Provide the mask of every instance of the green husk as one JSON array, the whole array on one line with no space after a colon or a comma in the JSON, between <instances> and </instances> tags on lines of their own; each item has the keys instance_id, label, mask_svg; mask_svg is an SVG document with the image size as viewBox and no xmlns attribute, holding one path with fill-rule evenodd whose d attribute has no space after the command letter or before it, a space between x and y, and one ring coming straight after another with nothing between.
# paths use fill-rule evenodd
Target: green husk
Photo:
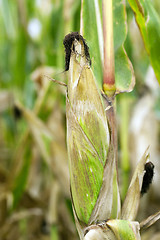
<instances>
[{"instance_id":1,"label":"green husk","mask_svg":"<svg viewBox=\"0 0 160 240\"><path fill-rule=\"evenodd\" d=\"M102 185L104 168L106 162L109 144L109 133L106 116L101 97L95 82L94 76L85 56L82 42L77 43L81 49L80 55L76 52L72 52L70 60L69 76L67 97L66 98L67 130L67 140L69 163L72 198L75 211L79 220L87 224L98 197Z\"/></svg>"}]
</instances>

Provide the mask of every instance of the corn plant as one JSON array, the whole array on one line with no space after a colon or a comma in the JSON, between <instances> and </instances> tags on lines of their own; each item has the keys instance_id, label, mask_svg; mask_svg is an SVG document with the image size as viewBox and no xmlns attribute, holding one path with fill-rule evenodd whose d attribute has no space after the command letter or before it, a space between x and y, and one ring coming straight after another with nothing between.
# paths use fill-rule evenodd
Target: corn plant
<instances>
[{"instance_id":1,"label":"corn plant","mask_svg":"<svg viewBox=\"0 0 160 240\"><path fill-rule=\"evenodd\" d=\"M133 97L139 105L142 90L146 96L148 92L144 83L148 69L153 68L157 79L157 85L160 80L159 64L160 60L160 21L157 13L160 8L159 0L97 1L81 0L16 1L0 0L0 24L1 28L0 51L0 151L0 239L5 240L34 239L59 240L96 239L144 239L143 233L150 239L160 235L157 231L157 224L146 232L139 232L152 225L159 217L159 212L140 222L137 217L144 219L149 215L152 208L152 203L158 202L155 212L159 210L158 193L155 183L158 183L158 166L152 153L159 152L158 145L153 143L159 132L157 125L160 117L148 124L149 117L145 117L141 123L147 126L150 132L155 133L154 137L150 136L148 142L152 141L150 148L142 141L143 149L141 153L142 157L134 157L131 151L137 152L139 142L141 138L133 126L131 131L138 135L135 146L131 140L132 149L129 149L128 140L130 132L127 128L129 121L129 113L133 113L133 105L127 100ZM155 189L154 195L155 199L150 202L150 194L146 195L149 202L144 212L141 206L138 212L138 206L141 198L146 192L153 178L153 185L149 193ZM151 92L150 97L156 110L152 112L154 117L158 116L160 112L158 96ZM63 81L62 86L54 84L43 75L48 75ZM136 168L132 179L129 185L129 173ZM64 61L63 38L66 51L66 61ZM65 135L66 131L66 113L67 115L67 149ZM135 164L140 159L138 166L132 169L133 159ZM64 81L68 73L68 84ZM143 106L152 105L147 101ZM128 163L131 155L131 164Z\"/></svg>"},{"instance_id":2,"label":"corn plant","mask_svg":"<svg viewBox=\"0 0 160 240\"><path fill-rule=\"evenodd\" d=\"M133 69L124 48L124 42L127 31L125 25L125 5L120 1L116 0L114 1L110 0L101 2L96 1L90 5L90 1L83 0L81 7L81 21L80 34L77 32L68 34L64 39L64 43L66 54L66 71L68 71L68 84L66 96L67 138L67 144L69 164L72 204L77 228L79 233L80 239L90 240L99 239L141 239L140 234L140 228L153 223L160 217L160 211L141 224L135 220L137 213L141 195L147 190L148 186L152 181L154 165L149 161L149 150L147 148L138 165L133 176L122 207L121 203L118 183L117 162L117 133L115 111L115 96L120 93L125 92L129 92L134 88L135 81ZM153 12L148 1L142 2L142 6L136 1L129 1L135 12L138 23L148 52L152 52L152 42L149 41L150 35L150 29L148 25L144 26L145 16L143 10L152 16ZM151 60L158 80L160 72L156 66L159 56L155 57L152 62L152 54L150 54ZM90 59L89 49L91 50L92 56ZM86 38L89 46L88 48L87 44L84 38ZM153 20L155 20L155 15L149 22ZM102 88L101 92L98 87Z\"/></svg>"}]
</instances>

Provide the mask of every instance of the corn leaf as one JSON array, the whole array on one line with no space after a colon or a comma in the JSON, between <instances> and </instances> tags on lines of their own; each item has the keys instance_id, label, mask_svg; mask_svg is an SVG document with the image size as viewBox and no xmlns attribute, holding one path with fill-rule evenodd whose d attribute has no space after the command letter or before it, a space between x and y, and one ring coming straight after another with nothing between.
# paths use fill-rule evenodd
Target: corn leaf
<instances>
[{"instance_id":1,"label":"corn leaf","mask_svg":"<svg viewBox=\"0 0 160 240\"><path fill-rule=\"evenodd\" d=\"M148 0L128 0L129 3L135 15L136 20L142 36L145 46L146 50L148 54L153 68L158 81L159 81L160 84L160 67L159 69L160 55L160 18L158 14L154 8L153 5L152 1Z\"/></svg>"},{"instance_id":2,"label":"corn leaf","mask_svg":"<svg viewBox=\"0 0 160 240\"><path fill-rule=\"evenodd\" d=\"M141 222L140 224L140 228L143 229L150 227L152 225L160 219L160 211L158 211L158 212L150 216L146 219Z\"/></svg>"},{"instance_id":3,"label":"corn leaf","mask_svg":"<svg viewBox=\"0 0 160 240\"><path fill-rule=\"evenodd\" d=\"M132 91L133 88L135 84L135 79L132 65L130 61L124 48L124 44L127 34L127 23L126 25L127 18L125 6L124 2L120 0L113 0L113 21L114 37L114 41L115 61L115 73L116 87L116 91L117 93L122 92L127 92Z\"/></svg>"},{"instance_id":4,"label":"corn leaf","mask_svg":"<svg viewBox=\"0 0 160 240\"><path fill-rule=\"evenodd\" d=\"M128 92L132 90L134 86L135 82L135 76L134 78L133 68L131 63L124 48L124 43L127 35L126 14L124 2L120 0L113 0L113 19L114 41L115 67L115 71L116 91L117 93L122 92ZM104 61L103 46L102 20L102 7L101 1L96 0L91 4L89 0L82 1L81 28L81 32L86 39L90 49L90 53L92 61L92 68L98 84L100 88L102 87L103 61Z\"/></svg>"},{"instance_id":5,"label":"corn leaf","mask_svg":"<svg viewBox=\"0 0 160 240\"><path fill-rule=\"evenodd\" d=\"M91 2L88 0L84 0L82 1L81 10L81 30L80 32L87 41L87 44L89 47L91 57L92 65L92 69L94 73L97 83L100 88L102 87L102 73L103 53L103 44L102 23L101 19L102 15L102 10L101 1L95 0L97 1Z\"/></svg>"},{"instance_id":6,"label":"corn leaf","mask_svg":"<svg viewBox=\"0 0 160 240\"><path fill-rule=\"evenodd\" d=\"M140 198L140 194L142 183L144 172L144 166L148 158L148 148L147 148L141 159L138 164L134 174L131 181L126 197L123 204L122 211L122 219L129 220L134 220L137 214L138 209L139 205Z\"/></svg>"}]
</instances>

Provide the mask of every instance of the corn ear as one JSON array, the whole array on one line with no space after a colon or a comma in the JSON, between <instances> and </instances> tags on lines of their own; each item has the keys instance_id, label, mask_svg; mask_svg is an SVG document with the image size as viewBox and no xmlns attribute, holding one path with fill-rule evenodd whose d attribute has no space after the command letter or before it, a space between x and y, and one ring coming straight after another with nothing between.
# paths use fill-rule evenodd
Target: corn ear
<instances>
[{"instance_id":1,"label":"corn ear","mask_svg":"<svg viewBox=\"0 0 160 240\"><path fill-rule=\"evenodd\" d=\"M74 208L77 217L82 223L88 224L90 218L98 197L102 185L103 179L104 167L106 163L107 156L109 145L109 131L105 112L100 94L96 85L95 79L84 52L84 47L82 43L75 40L73 43L77 49L77 51L72 50L70 59L69 74L68 89L66 99L67 132L67 143L69 163L71 190Z\"/></svg>"}]
</instances>

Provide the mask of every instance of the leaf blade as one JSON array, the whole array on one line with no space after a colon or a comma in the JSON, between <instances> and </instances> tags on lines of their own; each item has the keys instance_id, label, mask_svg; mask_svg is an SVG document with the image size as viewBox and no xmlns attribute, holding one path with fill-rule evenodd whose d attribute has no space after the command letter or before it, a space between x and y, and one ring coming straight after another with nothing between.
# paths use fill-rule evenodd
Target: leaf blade
<instances>
[{"instance_id":1,"label":"leaf blade","mask_svg":"<svg viewBox=\"0 0 160 240\"><path fill-rule=\"evenodd\" d=\"M122 211L122 216L121 214L122 219L129 220L134 220L136 216L138 210L140 198L140 194L141 188L144 172L144 166L148 158L148 148L147 148L141 159L138 164L131 181L126 197L123 204Z\"/></svg>"},{"instance_id":2,"label":"leaf blade","mask_svg":"<svg viewBox=\"0 0 160 240\"><path fill-rule=\"evenodd\" d=\"M129 3L135 15L136 20L142 36L146 50L148 54L153 68L158 81L160 84L160 70L159 66L160 58L160 47L159 49L160 43L160 18L157 13L153 6L152 2L147 0L146 1L138 0L128 0Z\"/></svg>"}]
</instances>

